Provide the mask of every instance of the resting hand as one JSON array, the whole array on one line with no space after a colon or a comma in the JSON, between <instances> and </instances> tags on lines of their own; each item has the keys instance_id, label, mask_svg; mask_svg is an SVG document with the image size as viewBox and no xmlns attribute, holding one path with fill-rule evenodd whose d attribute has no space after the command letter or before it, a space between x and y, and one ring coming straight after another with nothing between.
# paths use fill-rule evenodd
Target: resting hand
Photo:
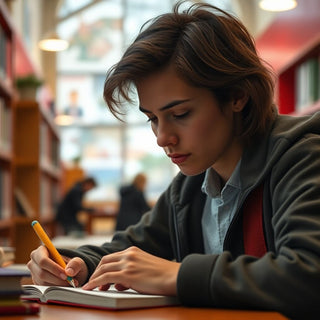
<instances>
[{"instance_id":1,"label":"resting hand","mask_svg":"<svg viewBox=\"0 0 320 320\"><path fill-rule=\"evenodd\" d=\"M75 258L71 259L66 257L63 257L67 264L66 269L63 268L50 258L49 253L45 246L41 246L32 252L30 256L31 260L26 264L31 272L32 279L35 284L50 286L48 285L68 286L67 275L73 277L74 281L77 286L83 284L87 278L88 272L85 262L79 258Z\"/></svg>"},{"instance_id":2,"label":"resting hand","mask_svg":"<svg viewBox=\"0 0 320 320\"><path fill-rule=\"evenodd\" d=\"M178 272L180 264L176 262L166 260L147 253L135 247L131 247L126 250L107 255L103 257L88 282L82 289L91 290L97 287L101 290L107 290L113 282L118 290L124 290L130 288L142 293L172 295L176 295L176 284Z\"/></svg>"}]
</instances>

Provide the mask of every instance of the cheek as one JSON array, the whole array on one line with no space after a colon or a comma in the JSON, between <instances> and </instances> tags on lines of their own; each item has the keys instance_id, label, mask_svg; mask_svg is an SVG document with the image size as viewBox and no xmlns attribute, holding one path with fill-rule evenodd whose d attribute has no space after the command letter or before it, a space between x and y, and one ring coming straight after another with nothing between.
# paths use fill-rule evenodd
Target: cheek
<instances>
[{"instance_id":1,"label":"cheek","mask_svg":"<svg viewBox=\"0 0 320 320\"><path fill-rule=\"evenodd\" d=\"M195 124L194 122L193 131L194 135L198 137L199 139L203 138L205 139L204 141L210 136L215 134L216 133L219 126L219 124L215 117L201 117L203 118L199 119L198 120Z\"/></svg>"},{"instance_id":2,"label":"cheek","mask_svg":"<svg viewBox=\"0 0 320 320\"><path fill-rule=\"evenodd\" d=\"M223 143L223 141L228 140L232 134L232 124L227 118L220 114L216 114L215 116L209 117L198 122L193 131L198 141L204 143L208 142L209 143L216 144Z\"/></svg>"}]
</instances>

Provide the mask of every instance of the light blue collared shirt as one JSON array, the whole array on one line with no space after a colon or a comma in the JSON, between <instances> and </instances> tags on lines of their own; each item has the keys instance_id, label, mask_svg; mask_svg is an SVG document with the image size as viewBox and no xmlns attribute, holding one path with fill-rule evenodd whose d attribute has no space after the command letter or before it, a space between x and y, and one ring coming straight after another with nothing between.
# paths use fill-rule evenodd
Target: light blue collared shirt
<instances>
[{"instance_id":1,"label":"light blue collared shirt","mask_svg":"<svg viewBox=\"0 0 320 320\"><path fill-rule=\"evenodd\" d=\"M207 196L207 198L202 218L202 225L205 253L215 253L220 254L223 250L223 245L226 234L236 210L241 189L240 174L240 160L231 176L221 191L221 181L219 175L211 168L207 170L204 181L202 185L202 190Z\"/></svg>"}]
</instances>

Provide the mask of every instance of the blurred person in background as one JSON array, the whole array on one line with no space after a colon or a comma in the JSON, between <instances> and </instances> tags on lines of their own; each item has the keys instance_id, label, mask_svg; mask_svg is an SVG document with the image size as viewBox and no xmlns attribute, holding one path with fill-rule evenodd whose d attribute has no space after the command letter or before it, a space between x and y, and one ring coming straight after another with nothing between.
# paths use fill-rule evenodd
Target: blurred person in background
<instances>
[{"instance_id":1,"label":"blurred person in background","mask_svg":"<svg viewBox=\"0 0 320 320\"><path fill-rule=\"evenodd\" d=\"M96 180L91 177L86 177L80 181L76 182L67 192L60 203L59 203L56 215L56 221L63 230L65 234L70 235L83 236L85 233L85 228L83 224L79 221L78 216L79 212L83 212L92 213L100 210L90 207L83 206L83 199L86 193L93 189L97 186Z\"/></svg>"},{"instance_id":2,"label":"blurred person in background","mask_svg":"<svg viewBox=\"0 0 320 320\"><path fill-rule=\"evenodd\" d=\"M144 213L151 209L151 208L145 198L144 192L146 187L147 182L147 178L145 174L139 172L134 178L131 184L123 186L119 189L120 199L119 210L117 216L116 231L125 230L128 226L136 224L141 218Z\"/></svg>"}]
</instances>

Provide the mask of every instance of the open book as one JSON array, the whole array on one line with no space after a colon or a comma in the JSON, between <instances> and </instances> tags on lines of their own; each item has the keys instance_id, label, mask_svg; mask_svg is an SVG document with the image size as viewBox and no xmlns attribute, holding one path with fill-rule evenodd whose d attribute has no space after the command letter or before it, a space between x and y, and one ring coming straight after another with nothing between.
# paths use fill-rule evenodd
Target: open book
<instances>
[{"instance_id":1,"label":"open book","mask_svg":"<svg viewBox=\"0 0 320 320\"><path fill-rule=\"evenodd\" d=\"M172 305L178 305L179 303L176 297L157 295L141 294L131 289L121 292L112 287L107 291L101 291L97 290L89 291L78 288L55 286L23 285L25 293L22 297L23 300L36 300L43 303L52 303L104 309L115 309L119 310L124 309L130 309L156 307Z\"/></svg>"}]
</instances>

